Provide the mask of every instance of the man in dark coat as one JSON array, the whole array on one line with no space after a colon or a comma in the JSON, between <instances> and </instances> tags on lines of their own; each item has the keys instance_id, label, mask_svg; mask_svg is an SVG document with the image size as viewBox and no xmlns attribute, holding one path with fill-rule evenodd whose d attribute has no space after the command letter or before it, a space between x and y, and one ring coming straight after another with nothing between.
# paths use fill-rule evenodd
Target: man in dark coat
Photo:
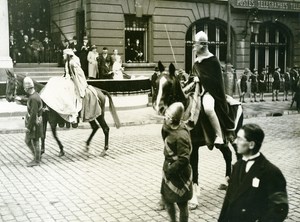
<instances>
[{"instance_id":1,"label":"man in dark coat","mask_svg":"<svg viewBox=\"0 0 300 222\"><path fill-rule=\"evenodd\" d=\"M82 70L83 70L87 79L88 76L88 62L87 57L91 47L89 42L87 36L84 36L82 46L81 44L79 56Z\"/></svg>"},{"instance_id":2,"label":"man in dark coat","mask_svg":"<svg viewBox=\"0 0 300 222\"><path fill-rule=\"evenodd\" d=\"M229 184L218 222L272 222L279 222L284 221L288 213L288 200L286 188L286 181L281 171L274 165L267 160L260 150L264 137L264 132L257 124L245 124L240 130L237 135L237 152L244 156L233 167L232 174L230 178Z\"/></svg>"},{"instance_id":3,"label":"man in dark coat","mask_svg":"<svg viewBox=\"0 0 300 222\"><path fill-rule=\"evenodd\" d=\"M31 63L32 61L32 53L31 42L29 41L29 37L26 35L24 35L24 39L20 43L20 50L22 58L22 62L26 62Z\"/></svg>"},{"instance_id":4,"label":"man in dark coat","mask_svg":"<svg viewBox=\"0 0 300 222\"><path fill-rule=\"evenodd\" d=\"M272 97L272 101L275 101L276 98L276 101L279 101L278 96L280 88L281 76L280 72L281 70L278 66L275 70L274 74L273 75L272 90L273 90Z\"/></svg>"},{"instance_id":5,"label":"man in dark coat","mask_svg":"<svg viewBox=\"0 0 300 222\"><path fill-rule=\"evenodd\" d=\"M292 98L293 98L295 93L297 90L297 84L299 77L298 66L296 65L291 69L290 74L291 87L292 93Z\"/></svg>"},{"instance_id":6,"label":"man in dark coat","mask_svg":"<svg viewBox=\"0 0 300 222\"><path fill-rule=\"evenodd\" d=\"M113 79L113 72L111 72L111 69L110 64L112 63L111 58L112 57L108 55L108 49L105 47L104 47L100 56L99 54L98 62L98 66L100 79Z\"/></svg>"},{"instance_id":7,"label":"man in dark coat","mask_svg":"<svg viewBox=\"0 0 300 222\"><path fill-rule=\"evenodd\" d=\"M27 102L27 112L25 120L26 131L25 142L26 144L30 149L34 157L32 161L27 164L28 167L31 167L40 165L41 154L40 143L39 141L42 136L43 138L43 134L42 111L42 101L39 95L34 89L34 84L31 78L25 76L24 81L24 88L25 92L29 95Z\"/></svg>"}]
</instances>

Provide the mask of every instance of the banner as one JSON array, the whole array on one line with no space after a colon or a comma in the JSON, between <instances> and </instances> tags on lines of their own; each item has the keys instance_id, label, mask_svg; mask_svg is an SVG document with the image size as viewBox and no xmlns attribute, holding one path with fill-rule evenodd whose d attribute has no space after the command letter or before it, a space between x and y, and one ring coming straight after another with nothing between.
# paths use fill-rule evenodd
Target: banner
<instances>
[{"instance_id":1,"label":"banner","mask_svg":"<svg viewBox=\"0 0 300 222\"><path fill-rule=\"evenodd\" d=\"M272 0L274 1L266 0L231 0L231 3L234 8L243 8L247 9L254 8L258 8L259 10L263 10L282 11L287 11L300 12L300 2L290 1L284 1Z\"/></svg>"}]
</instances>

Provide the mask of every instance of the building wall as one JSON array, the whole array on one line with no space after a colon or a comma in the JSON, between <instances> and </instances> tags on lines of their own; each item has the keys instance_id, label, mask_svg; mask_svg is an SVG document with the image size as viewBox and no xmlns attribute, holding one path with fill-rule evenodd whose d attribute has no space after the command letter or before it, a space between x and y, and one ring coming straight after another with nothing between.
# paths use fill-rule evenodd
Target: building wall
<instances>
[{"instance_id":1,"label":"building wall","mask_svg":"<svg viewBox=\"0 0 300 222\"><path fill-rule=\"evenodd\" d=\"M213 19L217 18L227 23L227 1L202 1L186 0L184 1L174 0L83 0L83 6L85 10L86 28L86 32L90 39L92 44L96 44L100 48L106 46L111 50L116 47L122 56L124 55L124 30L125 26L124 15L136 15L136 2L142 3L143 16L151 16L150 25L151 32L148 40L149 50L149 62L157 63L160 60L166 64L177 61L177 68L185 68L185 43L186 33L189 27L195 22L200 19L207 18ZM244 28L247 17L247 9L232 9L232 34L234 37L232 60L236 68L242 69L249 64L250 56L250 34L244 41L242 32ZM80 6L80 0L51 0L52 20L56 21L68 38L71 38L76 32L76 12ZM295 12L286 12L279 22L290 29L294 38L291 47L292 55L290 59L296 64L300 64L300 38L299 13ZM278 11L260 11L259 17L263 22L268 21L275 17L282 16L282 12Z\"/></svg>"},{"instance_id":2,"label":"building wall","mask_svg":"<svg viewBox=\"0 0 300 222\"><path fill-rule=\"evenodd\" d=\"M54 21L60 28L68 40L71 40L76 34L76 13L79 8L80 8L81 4L81 0L52 0L50 1L51 7L51 21ZM59 31L57 27L51 22L51 25L52 33L58 33ZM64 36L61 37L64 38Z\"/></svg>"},{"instance_id":3,"label":"building wall","mask_svg":"<svg viewBox=\"0 0 300 222\"><path fill-rule=\"evenodd\" d=\"M179 68L185 68L185 42L186 32L192 23L202 18L219 18L226 21L226 5L220 1L220 4L210 3L204 3L173 1L148 0L142 0L143 14L152 16L151 25L153 31L149 37L149 43L152 51L149 62L157 62L160 60L166 63L173 62L177 62ZM109 48L117 48L122 56L124 53L124 14L136 14L135 0L114 0L116 1L104 0L100 1L94 0L88 0L87 5L86 19L87 21L87 30L93 43L100 47L105 46Z\"/></svg>"},{"instance_id":4,"label":"building wall","mask_svg":"<svg viewBox=\"0 0 300 222\"><path fill-rule=\"evenodd\" d=\"M165 63L174 62L176 59L179 68L185 68L185 45L186 33L189 27L195 22L200 19L205 18L218 18L222 20L226 20L227 16L225 4L203 3L188 2L172 1L156 1L153 18L153 31L154 35L153 39L154 51L154 62L161 60L167 62ZM174 56L173 58L171 47L172 46L174 52ZM170 42L168 38L168 34L170 38Z\"/></svg>"}]
</instances>

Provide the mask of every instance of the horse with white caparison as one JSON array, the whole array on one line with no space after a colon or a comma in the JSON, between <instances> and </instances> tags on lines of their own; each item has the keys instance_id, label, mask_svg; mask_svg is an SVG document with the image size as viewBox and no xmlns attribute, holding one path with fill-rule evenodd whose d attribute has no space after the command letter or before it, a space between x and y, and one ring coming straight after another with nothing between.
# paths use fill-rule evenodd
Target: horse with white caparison
<instances>
[{"instance_id":1,"label":"horse with white caparison","mask_svg":"<svg viewBox=\"0 0 300 222\"><path fill-rule=\"evenodd\" d=\"M89 151L89 146L91 142L93 137L99 128L99 124L102 129L105 137L104 142L104 148L99 156L105 156L107 151L109 147L109 127L106 122L104 117L105 111L105 105L106 95L109 100L109 109L111 113L116 127L119 128L121 124L120 123L114 104L112 98L108 92L104 90L94 87L95 91L96 91L98 100L100 104L101 110L101 115L97 116L96 119L89 122L91 126L92 131L89 137L86 142L86 151ZM17 95L21 100L21 104L26 105L26 94L23 88L23 81L26 76L25 75L17 74L12 73L10 70L6 70L7 75L6 92L6 99L8 102L12 102L16 101ZM45 140L46 136L47 124L49 122L53 136L55 139L59 147L59 156L64 156L65 154L64 147L57 135L57 125L64 122L64 119L55 111L48 106L43 113L44 138L42 138L41 149L42 155L45 151ZM35 89L38 93L43 89L44 85L35 81L34 82Z\"/></svg>"}]
</instances>

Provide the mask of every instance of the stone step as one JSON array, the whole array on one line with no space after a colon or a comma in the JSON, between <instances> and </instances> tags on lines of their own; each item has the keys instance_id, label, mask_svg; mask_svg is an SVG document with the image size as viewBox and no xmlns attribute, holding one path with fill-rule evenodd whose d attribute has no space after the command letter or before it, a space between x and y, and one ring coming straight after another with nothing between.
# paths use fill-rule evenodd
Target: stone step
<instances>
[{"instance_id":1,"label":"stone step","mask_svg":"<svg viewBox=\"0 0 300 222\"><path fill-rule=\"evenodd\" d=\"M14 73L18 74L22 74L30 77L35 80L39 82L47 82L51 77L58 76L62 76L64 72L64 67L57 67L57 63L43 63L39 64L35 63L27 64L29 63L21 63L14 67Z\"/></svg>"},{"instance_id":2,"label":"stone step","mask_svg":"<svg viewBox=\"0 0 300 222\"><path fill-rule=\"evenodd\" d=\"M19 63L15 64L14 68L28 68L35 67L33 68L42 67L58 67L58 64L56 63Z\"/></svg>"},{"instance_id":3,"label":"stone step","mask_svg":"<svg viewBox=\"0 0 300 222\"><path fill-rule=\"evenodd\" d=\"M24 72L47 72L52 71L52 72L56 71L60 71L65 69L62 67L32 67L30 68L14 68L14 72L19 72L17 73Z\"/></svg>"},{"instance_id":4,"label":"stone step","mask_svg":"<svg viewBox=\"0 0 300 222\"><path fill-rule=\"evenodd\" d=\"M64 70L62 69L60 70L50 70L40 71L42 70L35 71L29 70L27 71L21 70L22 71L14 70L14 73L19 74L21 74L33 76L43 76L47 75L52 76L62 75L64 72Z\"/></svg>"}]
</instances>

